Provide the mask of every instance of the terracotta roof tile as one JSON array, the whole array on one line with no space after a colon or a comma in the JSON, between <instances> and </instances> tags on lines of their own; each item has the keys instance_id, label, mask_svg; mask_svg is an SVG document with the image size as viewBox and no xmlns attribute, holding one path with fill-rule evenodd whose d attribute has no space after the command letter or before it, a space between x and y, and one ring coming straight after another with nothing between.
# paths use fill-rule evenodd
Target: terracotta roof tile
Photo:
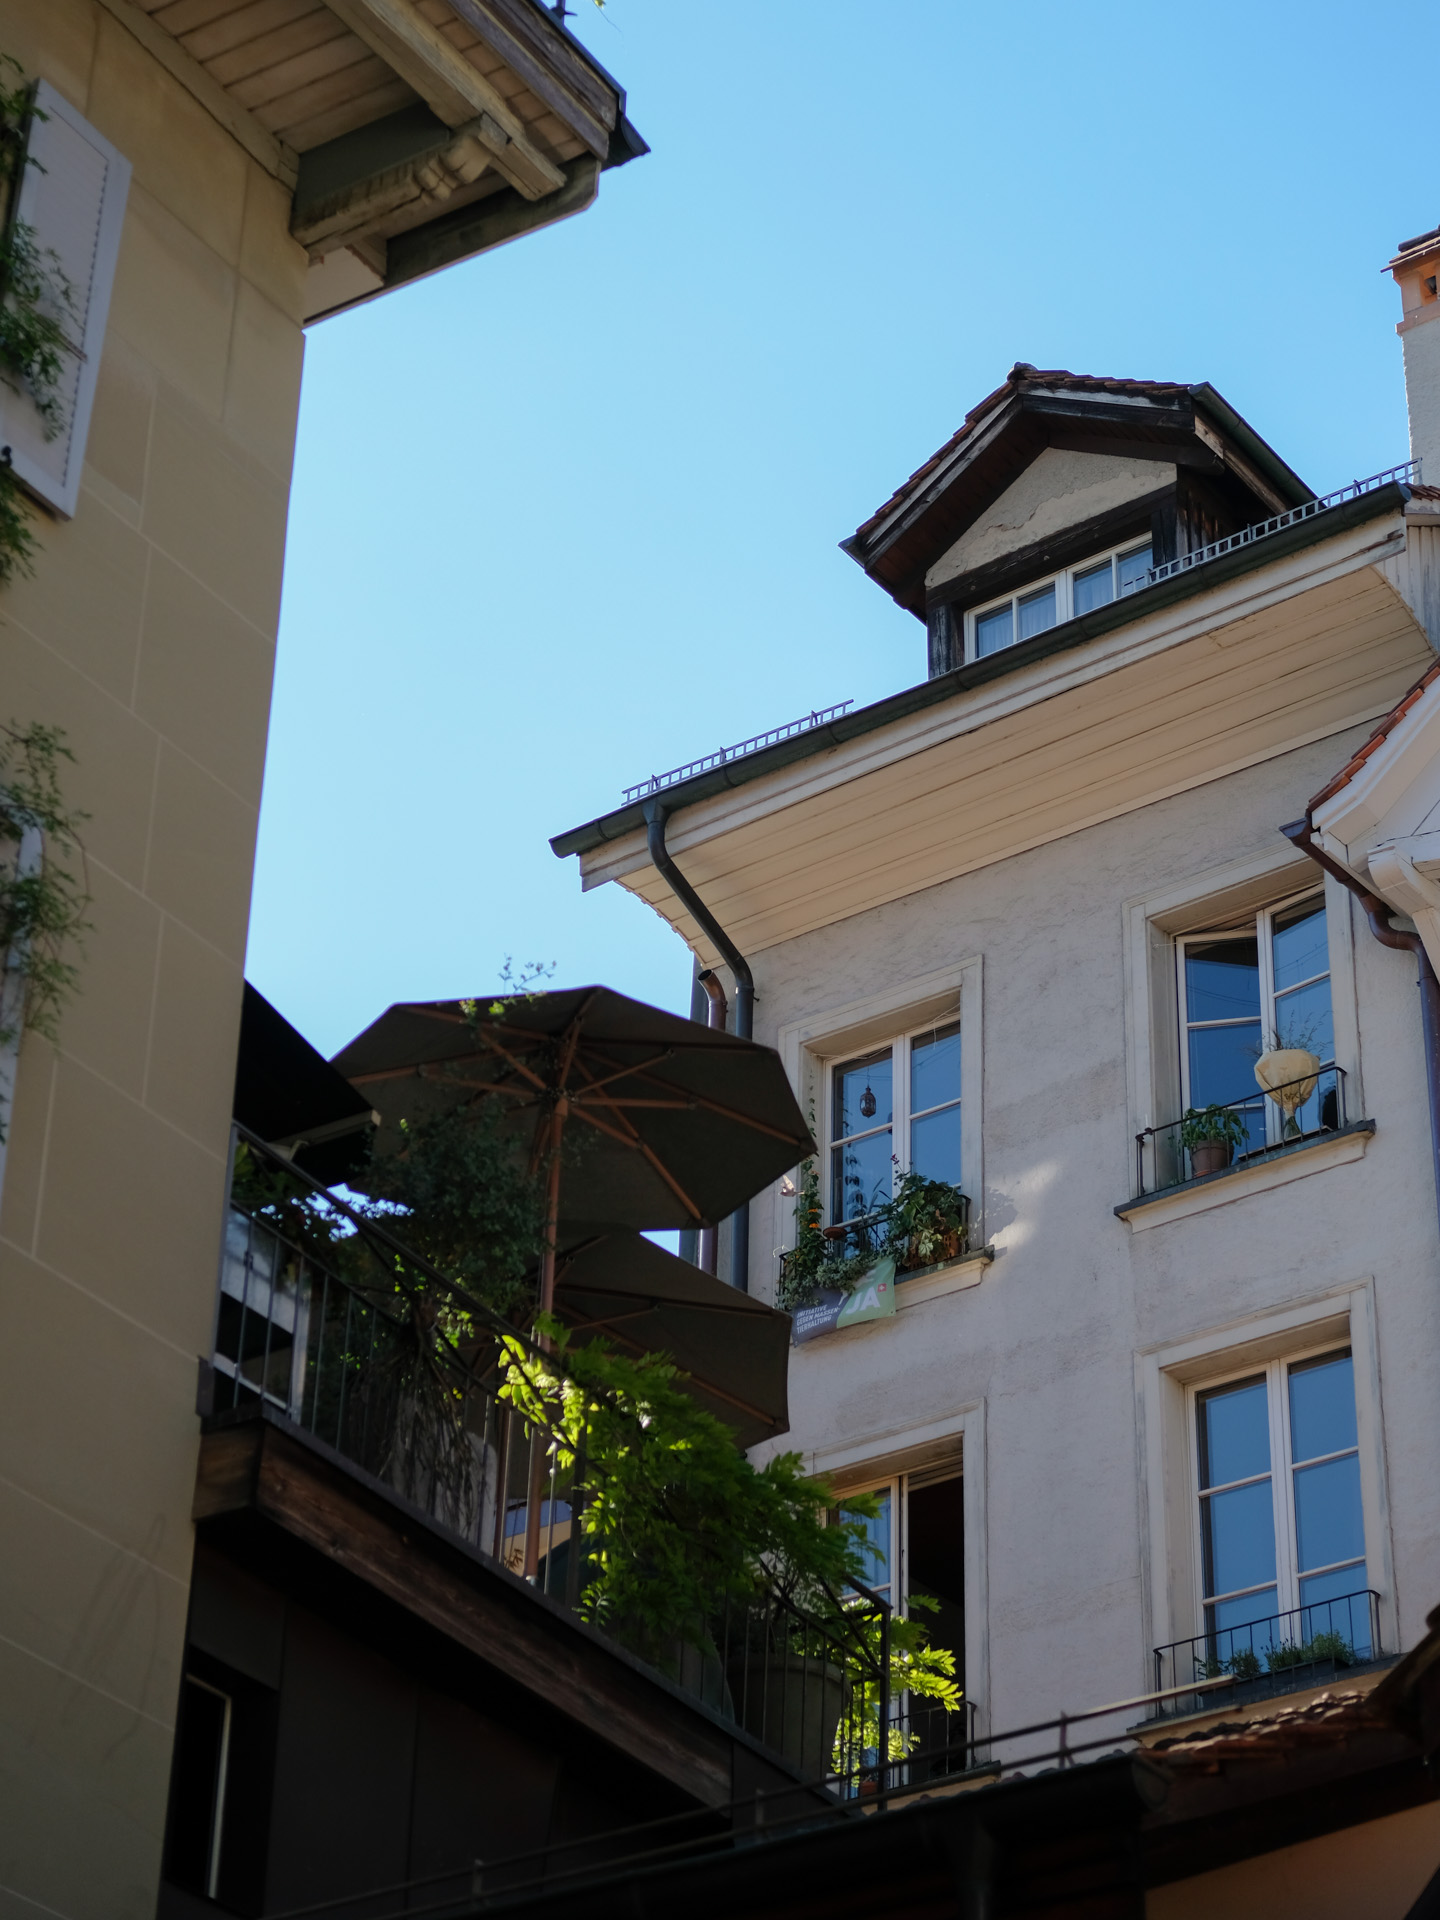
<instances>
[{"instance_id":1,"label":"terracotta roof tile","mask_svg":"<svg viewBox=\"0 0 1440 1920\"><path fill-rule=\"evenodd\" d=\"M861 540L903 499L961 445L1013 393L1027 386L1067 387L1078 392L1123 394L1162 399L1190 391L1184 383L1161 382L1115 377L1077 375L1062 369L1041 370L1027 363L1016 363L1004 383L971 409L956 432L857 529L854 537Z\"/></svg>"},{"instance_id":2,"label":"terracotta roof tile","mask_svg":"<svg viewBox=\"0 0 1440 1920\"><path fill-rule=\"evenodd\" d=\"M1223 1761L1274 1756L1341 1744L1355 1735L1392 1730L1393 1723L1374 1708L1370 1692L1329 1691L1301 1706L1252 1720L1223 1722L1155 1744L1148 1750L1164 1758L1167 1765L1209 1767Z\"/></svg>"},{"instance_id":3,"label":"terracotta roof tile","mask_svg":"<svg viewBox=\"0 0 1440 1920\"><path fill-rule=\"evenodd\" d=\"M1428 687L1440 678L1440 660L1437 660L1406 693L1398 704L1379 724L1375 731L1351 758L1309 802L1310 813L1346 786L1364 767L1368 760L1422 696Z\"/></svg>"}]
</instances>

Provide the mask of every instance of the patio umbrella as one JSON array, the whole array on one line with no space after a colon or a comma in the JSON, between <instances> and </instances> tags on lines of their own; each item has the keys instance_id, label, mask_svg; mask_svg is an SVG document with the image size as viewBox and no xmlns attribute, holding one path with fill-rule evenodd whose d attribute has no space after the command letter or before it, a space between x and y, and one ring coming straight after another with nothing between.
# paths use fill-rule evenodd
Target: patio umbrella
<instances>
[{"instance_id":1,"label":"patio umbrella","mask_svg":"<svg viewBox=\"0 0 1440 1920\"><path fill-rule=\"evenodd\" d=\"M788 1431L787 1377L791 1319L632 1231L562 1227L555 1282L555 1314L568 1325L577 1346L602 1335L618 1351L667 1353L689 1378L685 1384L693 1397L733 1429L744 1448Z\"/></svg>"},{"instance_id":2,"label":"patio umbrella","mask_svg":"<svg viewBox=\"0 0 1440 1920\"><path fill-rule=\"evenodd\" d=\"M334 1064L381 1114L380 1146L399 1143L399 1123L456 1107L497 1104L532 1167L547 1169L547 1249L541 1272L540 1306L553 1306L555 1227L562 1218L642 1230L715 1224L816 1149L777 1054L771 1049L640 1003L602 986L505 997L495 1002L402 1003L393 1007L335 1056Z\"/></svg>"}]
</instances>

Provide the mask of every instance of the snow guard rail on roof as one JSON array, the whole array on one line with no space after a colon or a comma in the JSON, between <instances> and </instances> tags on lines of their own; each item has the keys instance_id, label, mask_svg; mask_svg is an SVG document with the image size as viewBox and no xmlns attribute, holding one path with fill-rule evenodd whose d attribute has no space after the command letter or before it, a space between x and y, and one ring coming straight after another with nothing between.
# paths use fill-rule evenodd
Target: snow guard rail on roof
<instances>
[{"instance_id":1,"label":"snow guard rail on roof","mask_svg":"<svg viewBox=\"0 0 1440 1920\"><path fill-rule=\"evenodd\" d=\"M796 720L660 774L653 774L646 780L624 790L626 803L630 804L671 786L764 747L772 745L825 724L844 713L854 704L847 700L824 709L814 710Z\"/></svg>"},{"instance_id":2,"label":"snow guard rail on roof","mask_svg":"<svg viewBox=\"0 0 1440 1920\"><path fill-rule=\"evenodd\" d=\"M1150 569L1146 584L1153 585L1316 516L1330 507L1374 491L1388 483L1415 484L1421 480L1421 463L1418 458L1353 482L1342 488L1211 543L1200 549Z\"/></svg>"}]
</instances>

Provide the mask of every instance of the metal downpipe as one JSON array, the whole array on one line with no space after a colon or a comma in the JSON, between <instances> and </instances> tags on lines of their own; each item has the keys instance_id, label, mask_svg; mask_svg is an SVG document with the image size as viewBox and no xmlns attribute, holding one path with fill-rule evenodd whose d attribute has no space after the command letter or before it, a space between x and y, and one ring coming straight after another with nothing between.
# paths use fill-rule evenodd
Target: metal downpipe
<instances>
[{"instance_id":1,"label":"metal downpipe","mask_svg":"<svg viewBox=\"0 0 1440 1920\"><path fill-rule=\"evenodd\" d=\"M1313 842L1314 825L1309 811L1304 818L1280 828L1285 837L1355 896L1365 911L1371 932L1380 943L1392 949L1415 952L1417 960L1423 1040L1425 1054L1432 1153L1432 1172L1436 1193L1437 1219L1440 1223L1440 983L1420 935L1392 925L1390 906Z\"/></svg>"},{"instance_id":2,"label":"metal downpipe","mask_svg":"<svg viewBox=\"0 0 1440 1920\"><path fill-rule=\"evenodd\" d=\"M654 798L644 805L649 855L655 867L712 942L731 971L734 982L734 1031L739 1038L753 1039L754 982L749 964L675 863L665 844L666 809ZM732 1214L731 1283L742 1291L748 1291L749 1265L749 1202Z\"/></svg>"},{"instance_id":3,"label":"metal downpipe","mask_svg":"<svg viewBox=\"0 0 1440 1920\"><path fill-rule=\"evenodd\" d=\"M707 1024L710 1028L723 1031L727 1028L728 1006L722 985L712 969L704 969L698 973L697 980L708 998L708 1013ZM718 1272L719 1235L717 1226L706 1226L699 1230L697 1263L702 1270L715 1276Z\"/></svg>"}]
</instances>

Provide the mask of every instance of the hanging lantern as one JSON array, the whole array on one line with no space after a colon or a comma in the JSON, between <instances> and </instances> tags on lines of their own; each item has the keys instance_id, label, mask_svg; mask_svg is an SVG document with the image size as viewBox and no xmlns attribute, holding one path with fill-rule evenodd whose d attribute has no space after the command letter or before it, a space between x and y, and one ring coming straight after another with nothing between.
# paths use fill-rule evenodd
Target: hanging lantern
<instances>
[{"instance_id":1,"label":"hanging lantern","mask_svg":"<svg viewBox=\"0 0 1440 1920\"><path fill-rule=\"evenodd\" d=\"M859 1104L859 1111L864 1118L868 1119L874 1116L877 1105L876 1098L867 1081L867 1085L861 1097Z\"/></svg>"}]
</instances>

